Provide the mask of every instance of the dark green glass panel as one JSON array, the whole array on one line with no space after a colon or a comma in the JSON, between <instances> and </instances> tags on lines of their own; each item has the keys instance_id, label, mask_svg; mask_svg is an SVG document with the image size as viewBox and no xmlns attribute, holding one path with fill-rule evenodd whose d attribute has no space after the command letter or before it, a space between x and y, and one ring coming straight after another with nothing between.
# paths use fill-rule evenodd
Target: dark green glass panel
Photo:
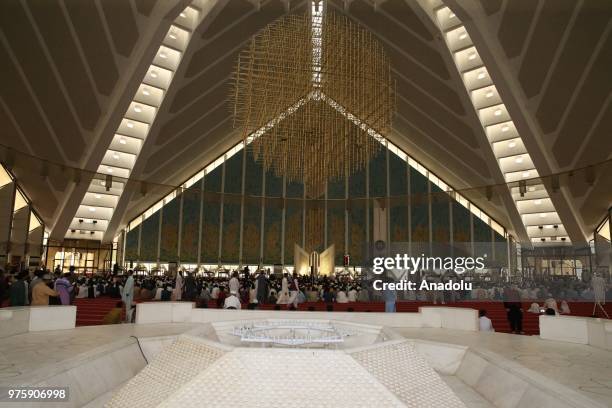
<instances>
[{"instance_id":1,"label":"dark green glass panel","mask_svg":"<svg viewBox=\"0 0 612 408\"><path fill-rule=\"evenodd\" d=\"M146 262L156 262L157 260L158 239L159 233L159 222L160 212L157 211L141 223L142 232L141 235L141 249L140 260Z\"/></svg>"},{"instance_id":2,"label":"dark green glass panel","mask_svg":"<svg viewBox=\"0 0 612 408\"><path fill-rule=\"evenodd\" d=\"M162 207L163 212L160 251L160 262L178 262L178 233L180 205L181 196L179 195Z\"/></svg>"},{"instance_id":3,"label":"dark green glass panel","mask_svg":"<svg viewBox=\"0 0 612 408\"><path fill-rule=\"evenodd\" d=\"M198 181L191 187L186 190L183 194L183 210L182 219L181 242L181 251L180 256L181 262L186 262L193 263L197 262L197 255L199 227L200 207L201 195L200 190L202 182Z\"/></svg>"},{"instance_id":4,"label":"dark green glass panel","mask_svg":"<svg viewBox=\"0 0 612 408\"><path fill-rule=\"evenodd\" d=\"M428 188L428 182L427 178L415 169L411 167L410 170L410 185L411 189L410 193L411 205L411 220L412 242L429 242L429 211L428 207L429 203Z\"/></svg>"},{"instance_id":5,"label":"dark green glass panel","mask_svg":"<svg viewBox=\"0 0 612 408\"><path fill-rule=\"evenodd\" d=\"M390 197L389 201L390 213L390 236L391 242L405 242L409 241L408 230L408 201L407 180L408 174L407 163L402 159L391 152L389 154L389 177Z\"/></svg>"},{"instance_id":6,"label":"dark green glass panel","mask_svg":"<svg viewBox=\"0 0 612 408\"><path fill-rule=\"evenodd\" d=\"M201 261L207 263L216 264L219 260L219 241L221 197L220 193L222 185L222 164L214 169L211 173L205 175L204 184L205 195L204 193L201 245Z\"/></svg>"},{"instance_id":7,"label":"dark green glass panel","mask_svg":"<svg viewBox=\"0 0 612 408\"><path fill-rule=\"evenodd\" d=\"M450 242L450 224L449 195L437 186L433 184L431 185L432 219L432 241L438 243L446 243Z\"/></svg>"},{"instance_id":8,"label":"dark green glass panel","mask_svg":"<svg viewBox=\"0 0 612 408\"><path fill-rule=\"evenodd\" d=\"M137 227L127 232L126 236L125 253L125 261L135 261L139 259L138 252L138 246L139 232L141 225L138 225Z\"/></svg>"}]
</instances>

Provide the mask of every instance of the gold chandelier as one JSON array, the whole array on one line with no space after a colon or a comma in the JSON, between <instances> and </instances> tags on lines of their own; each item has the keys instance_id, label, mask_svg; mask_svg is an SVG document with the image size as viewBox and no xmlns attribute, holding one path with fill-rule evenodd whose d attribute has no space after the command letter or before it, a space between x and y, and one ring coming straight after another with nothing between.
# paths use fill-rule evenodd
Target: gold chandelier
<instances>
[{"instance_id":1,"label":"gold chandelier","mask_svg":"<svg viewBox=\"0 0 612 408\"><path fill-rule=\"evenodd\" d=\"M260 160L266 170L272 170L276 176L286 176L288 181L303 181L307 197L317 198L323 195L328 181L341 180L363 168L381 147L379 141L390 128L395 109L394 90L389 60L382 47L371 33L346 18L329 13L323 14L322 5L303 15L289 15L269 25L252 38L248 46L239 55L231 97L234 117L234 127L241 129L245 143L249 143L256 160Z\"/></svg>"}]
</instances>

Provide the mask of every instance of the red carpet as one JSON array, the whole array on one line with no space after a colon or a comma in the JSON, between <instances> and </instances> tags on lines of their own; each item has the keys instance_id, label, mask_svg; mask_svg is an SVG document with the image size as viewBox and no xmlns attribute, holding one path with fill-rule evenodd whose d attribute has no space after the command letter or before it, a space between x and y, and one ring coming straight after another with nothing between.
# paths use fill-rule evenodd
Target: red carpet
<instances>
[{"instance_id":1,"label":"red carpet","mask_svg":"<svg viewBox=\"0 0 612 408\"><path fill-rule=\"evenodd\" d=\"M94 299L75 299L74 305L77 306L76 326L101 325L104 317L115 305L119 300L106 297L102 297ZM449 307L460 307L478 309L485 309L497 332L509 332L510 328L506 317L506 313L502 302L492 302L465 301L443 305ZM344 304L333 303L333 311L347 311L351 309L355 312L384 312L384 302L359 302ZM535 335L539 334L538 315L526 312L532 302L523 302L523 329L526 334ZM580 316L591 316L593 308L593 303L587 302L570 302L571 315ZM431 303L421 302L399 301L397 305L397 312L417 312L419 306L431 306ZM322 302L307 302L299 305L299 310L306 311L311 307L316 311L327 311L327 305ZM261 310L273 310L275 305L268 304L260 306ZM607 303L606 308L607 313L612 316L612 303ZM210 302L208 307L215 308L215 302ZM597 316L603 317L601 311L596 311ZM287 309L284 304L281 309Z\"/></svg>"}]
</instances>

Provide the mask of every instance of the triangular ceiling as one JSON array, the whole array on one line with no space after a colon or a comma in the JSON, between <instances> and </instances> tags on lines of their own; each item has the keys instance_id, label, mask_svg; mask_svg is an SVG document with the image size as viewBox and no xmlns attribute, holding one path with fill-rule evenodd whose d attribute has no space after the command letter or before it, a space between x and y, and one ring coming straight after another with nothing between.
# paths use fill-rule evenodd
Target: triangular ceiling
<instances>
[{"instance_id":1,"label":"triangular ceiling","mask_svg":"<svg viewBox=\"0 0 612 408\"><path fill-rule=\"evenodd\" d=\"M77 0L24 2L10 0L0 3L2 33L0 49L8 63L0 88L0 126L4 145L66 165L96 170L130 101L170 25L190 1L131 0L122 2L102 0L99 8ZM429 16L431 2L423 0L331 0L328 7L360 23L377 35L391 58L398 89L398 113L390 139L457 189L500 183L504 180L440 31ZM305 13L307 1L267 1L219 0L196 29L132 171L132 178L177 186L241 139L232 128L230 110L226 102L230 78L239 50L255 32L285 13ZM448 1L449 5L486 38L479 47L491 48L500 65L511 66L507 86L534 84L525 70L542 43L535 37L516 39L528 53L518 57L507 54L514 41L506 34L511 22L525 24L550 37L557 47L556 59L544 75L581 78L572 93L551 95L551 86L529 94L542 105L527 104L526 121L544 120L547 100L572 106L564 116L565 129L583 123L573 95L601 95L602 90L590 86L608 82L598 74L610 61L596 62L611 33L575 23L560 33L558 26L545 23L559 13L573 20L585 14L584 6L557 9L551 2L534 17L537 5L524 4L525 17L502 1L481 0L462 8L464 2ZM580 138L568 130L546 132L541 122L531 134L544 153L552 151L551 171L612 157L611 139L603 137L612 116L609 96L597 109L587 137ZM56 238L62 238L86 189L76 188L68 175L53 171L47 181L38 175L38 170L14 168L18 178ZM611 188L600 176L593 186L575 185L563 199L587 232L603 214L600 209L610 205ZM110 240L118 229L168 192L151 190L145 197L136 191L120 199L105 237ZM497 195L488 202L481 192L468 197L520 237L521 223L510 195ZM583 41L589 69L572 63L569 57L579 52L570 40L576 31L589 33ZM612 4L600 2L601 24L609 24ZM567 150L579 143L580 158L568 161ZM580 234L574 233L573 241L580 241Z\"/></svg>"}]
</instances>

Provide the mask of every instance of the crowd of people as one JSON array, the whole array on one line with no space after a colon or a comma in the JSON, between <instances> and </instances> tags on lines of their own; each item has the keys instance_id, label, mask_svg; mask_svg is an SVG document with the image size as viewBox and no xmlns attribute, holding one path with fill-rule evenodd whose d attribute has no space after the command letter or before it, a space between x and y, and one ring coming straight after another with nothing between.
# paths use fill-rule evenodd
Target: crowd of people
<instances>
[{"instance_id":1,"label":"crowd of people","mask_svg":"<svg viewBox=\"0 0 612 408\"><path fill-rule=\"evenodd\" d=\"M521 284L506 284L491 282L478 282L471 291L375 291L366 275L357 280L348 275L314 277L295 273L278 275L262 269L252 273L247 265L243 270L212 276L183 271L171 276L134 275L132 270L119 274L108 273L103 275L85 276L76 274L73 267L65 273L58 268L54 271L40 269L31 274L27 271L7 273L0 271L0 305L8 298L10 306L62 304L71 304L75 298L94 298L102 296L118 299L111 321L118 322L117 310L123 305L126 319L132 320L132 307L136 301L195 301L199 308L213 306L226 309L257 308L263 304L274 304L276 308L297 309L299 304L305 302L345 303L358 302L385 302L385 311L394 313L396 300L420 301L441 304L462 301L497 301L504 302L512 332L522 333L522 302L532 303L527 313L571 314L568 301L594 301L594 290L590 285L576 280L561 279L544 284L526 280ZM419 277L444 281L445 275ZM612 293L607 293L605 297L610 298Z\"/></svg>"}]
</instances>

